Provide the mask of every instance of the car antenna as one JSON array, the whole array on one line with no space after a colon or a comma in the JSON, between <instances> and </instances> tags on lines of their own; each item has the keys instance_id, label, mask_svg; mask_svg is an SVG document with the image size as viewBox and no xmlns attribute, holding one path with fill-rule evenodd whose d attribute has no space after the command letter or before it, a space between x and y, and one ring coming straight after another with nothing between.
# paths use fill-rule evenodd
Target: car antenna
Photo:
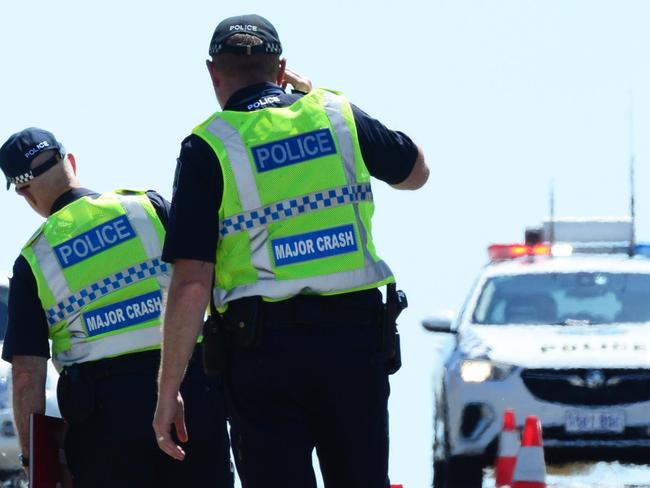
<instances>
[{"instance_id":1,"label":"car antenna","mask_svg":"<svg viewBox=\"0 0 650 488\"><path fill-rule=\"evenodd\" d=\"M634 257L636 244L635 241L635 187L634 182L635 172L634 174L635 166L634 135L633 98L630 93L629 118L629 144L630 158L629 165L630 199L630 205L631 233L628 254L630 257Z\"/></svg>"},{"instance_id":2,"label":"car antenna","mask_svg":"<svg viewBox=\"0 0 650 488\"><path fill-rule=\"evenodd\" d=\"M553 246L555 238L554 233L554 209L555 205L554 196L554 180L552 177L550 181L549 196L549 234L548 239L550 246Z\"/></svg>"}]
</instances>

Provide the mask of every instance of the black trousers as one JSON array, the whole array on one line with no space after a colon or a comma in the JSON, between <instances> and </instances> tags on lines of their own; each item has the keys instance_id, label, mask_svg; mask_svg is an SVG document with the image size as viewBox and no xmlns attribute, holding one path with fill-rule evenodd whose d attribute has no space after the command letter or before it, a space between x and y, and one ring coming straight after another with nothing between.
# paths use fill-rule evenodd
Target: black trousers
<instances>
[{"instance_id":1,"label":"black trousers","mask_svg":"<svg viewBox=\"0 0 650 488\"><path fill-rule=\"evenodd\" d=\"M244 488L316 488L316 481L312 461L312 452L316 448L326 488L385 488L389 487L388 470L388 411L389 384L381 353L381 331L378 321L378 303L346 303L327 297L306 297L287 304L264 304L261 344L251 350L241 350L235 346L229 347L229 360L226 375L226 391L231 420L231 435L237 468Z\"/></svg>"},{"instance_id":2,"label":"black trousers","mask_svg":"<svg viewBox=\"0 0 650 488\"><path fill-rule=\"evenodd\" d=\"M194 354L181 389L185 404L185 412L189 441L184 446L186 457L182 462L173 460L158 448L152 426L157 394L156 379L159 360L159 352L146 352L118 358L85 364L81 371L91 393L92 407L87 418L70 422L65 444L67 462L74 479L74 488L160 488L199 487L232 488L234 484L222 386L219 379L204 376L198 352ZM60 393L62 406L76 399L64 397L75 393L66 390ZM66 413L62 407L62 414L66 419Z\"/></svg>"}]
</instances>

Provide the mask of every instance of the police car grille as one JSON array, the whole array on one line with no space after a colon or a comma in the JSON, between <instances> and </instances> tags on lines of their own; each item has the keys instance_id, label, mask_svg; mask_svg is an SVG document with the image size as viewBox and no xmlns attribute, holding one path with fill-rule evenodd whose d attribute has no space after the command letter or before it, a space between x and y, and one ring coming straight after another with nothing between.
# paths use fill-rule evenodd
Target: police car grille
<instances>
[{"instance_id":1,"label":"police car grille","mask_svg":"<svg viewBox=\"0 0 650 488\"><path fill-rule=\"evenodd\" d=\"M564 370L552 369L526 369L521 374L522 380L532 395L541 400L570 405L612 405L650 401L650 370L642 369L569 369Z\"/></svg>"},{"instance_id":2,"label":"police car grille","mask_svg":"<svg viewBox=\"0 0 650 488\"><path fill-rule=\"evenodd\" d=\"M572 440L578 438L586 440L602 441L626 439L631 440L637 440L641 439L645 440L649 437L647 427L626 427L622 433L567 433L565 427L543 427L542 431L544 440Z\"/></svg>"}]
</instances>

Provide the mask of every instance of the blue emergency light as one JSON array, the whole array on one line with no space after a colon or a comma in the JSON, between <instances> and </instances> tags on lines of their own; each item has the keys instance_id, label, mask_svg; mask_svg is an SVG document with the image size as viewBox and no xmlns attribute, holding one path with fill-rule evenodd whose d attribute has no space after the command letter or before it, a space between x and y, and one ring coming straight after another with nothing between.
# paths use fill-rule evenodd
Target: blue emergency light
<instances>
[{"instance_id":1,"label":"blue emergency light","mask_svg":"<svg viewBox=\"0 0 650 488\"><path fill-rule=\"evenodd\" d=\"M646 257L650 257L650 243L640 243L635 246L635 255L640 255Z\"/></svg>"}]
</instances>

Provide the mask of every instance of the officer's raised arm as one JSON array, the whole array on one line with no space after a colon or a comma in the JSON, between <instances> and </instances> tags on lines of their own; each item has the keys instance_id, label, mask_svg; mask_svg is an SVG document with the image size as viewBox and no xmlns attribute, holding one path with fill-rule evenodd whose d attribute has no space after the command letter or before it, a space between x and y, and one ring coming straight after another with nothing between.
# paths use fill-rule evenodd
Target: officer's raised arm
<instances>
[{"instance_id":1,"label":"officer's raised arm","mask_svg":"<svg viewBox=\"0 0 650 488\"><path fill-rule=\"evenodd\" d=\"M393 184L391 186L396 189L403 190L417 190L424 186L428 179L430 174L429 168L425 161L424 155L422 150L418 145L418 151L416 160L410 173L405 180L399 183Z\"/></svg>"},{"instance_id":2,"label":"officer's raised arm","mask_svg":"<svg viewBox=\"0 0 650 488\"><path fill-rule=\"evenodd\" d=\"M286 90L288 83L293 87L293 91L296 92L307 93L311 91L313 86L311 80L307 78L295 71L289 68L285 68L284 75L284 79L281 84L282 88Z\"/></svg>"}]
</instances>

